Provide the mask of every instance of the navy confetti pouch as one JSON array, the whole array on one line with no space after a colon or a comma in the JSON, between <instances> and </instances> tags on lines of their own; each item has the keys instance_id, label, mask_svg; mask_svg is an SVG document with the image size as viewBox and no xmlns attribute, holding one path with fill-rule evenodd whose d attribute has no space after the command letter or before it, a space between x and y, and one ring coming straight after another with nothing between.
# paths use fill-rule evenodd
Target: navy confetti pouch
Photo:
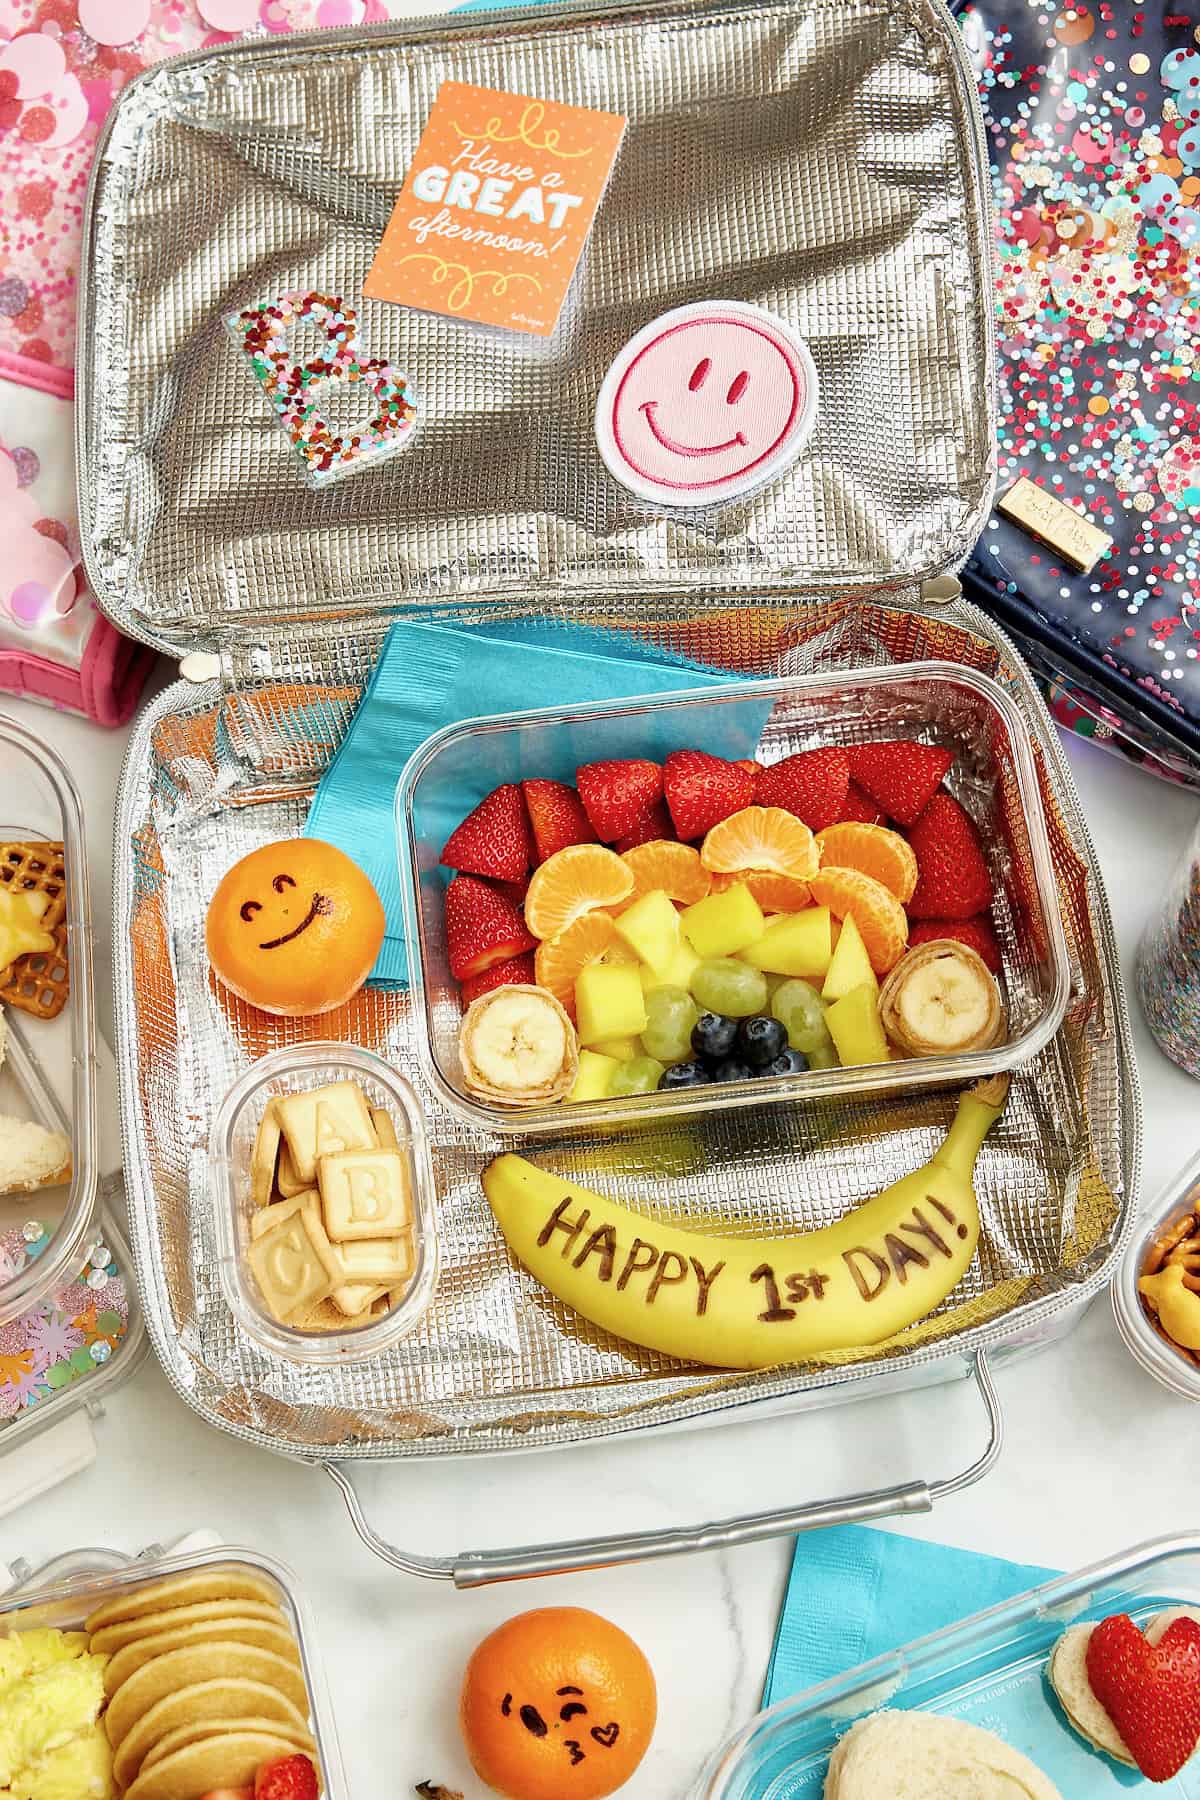
<instances>
[{"instance_id":1,"label":"navy confetti pouch","mask_svg":"<svg viewBox=\"0 0 1200 1800\"><path fill-rule=\"evenodd\" d=\"M972 0L955 8L976 68L983 100L997 206L997 325L1001 392L998 505L963 576L967 592L1013 634L1045 681L1050 705L1063 724L1118 746L1159 773L1200 783L1200 0L1090 0L1057 6L1040 0ZM1090 570L1071 564L1053 517L1055 500L1069 504L1106 538L1082 549ZM1044 537L1004 515L1024 495ZM1037 490L1005 500L1022 477Z\"/></svg>"}]
</instances>

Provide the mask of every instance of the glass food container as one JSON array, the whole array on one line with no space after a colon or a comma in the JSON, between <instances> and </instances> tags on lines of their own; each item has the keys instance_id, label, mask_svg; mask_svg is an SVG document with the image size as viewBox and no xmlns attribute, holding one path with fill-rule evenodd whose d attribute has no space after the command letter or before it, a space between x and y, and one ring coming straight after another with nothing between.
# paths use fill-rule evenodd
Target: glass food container
<instances>
[{"instance_id":1,"label":"glass food container","mask_svg":"<svg viewBox=\"0 0 1200 1800\"><path fill-rule=\"evenodd\" d=\"M997 683L957 664L929 661L724 686L717 688L466 721L435 734L412 756L396 788L397 833L413 1011L424 1071L444 1102L462 1118L503 1134L540 1134L816 1097L844 1100L885 1091L902 1094L973 1081L1027 1063L1045 1048L1063 1021L1072 981L1030 737L1019 711ZM483 1103L466 1091L459 1057L460 997L448 965L443 894L451 872L439 866L440 849L457 823L497 784L537 776L573 782L576 766L598 759L665 755L669 749L699 746L731 758L756 756L769 763L804 749L900 737L943 746L956 754L946 784L980 828L995 888L994 919L1002 953L1008 1037L991 1049L579 1103L515 1109Z\"/></svg>"},{"instance_id":2,"label":"glass food container","mask_svg":"<svg viewBox=\"0 0 1200 1800\"><path fill-rule=\"evenodd\" d=\"M37 1256L0 1258L0 1326L12 1321L72 1277L96 1209L98 1178L96 1143L96 1058L87 862L81 802L71 776L58 756L22 725L0 713L0 845L5 846L0 885L38 879L54 905L65 887L65 916L47 978L30 975L21 985L43 995L68 972L69 994L61 1013L50 1017L51 1007L29 1013L1 1000L9 1046L0 1071L0 1112L68 1135L71 1146L71 1178L60 1186L0 1196L0 1240L40 1223ZM19 866L30 846L62 844L62 874L30 875ZM70 1071L69 1116L58 1100L45 1071L57 1065ZM65 939L65 957L57 948Z\"/></svg>"},{"instance_id":3,"label":"glass food container","mask_svg":"<svg viewBox=\"0 0 1200 1800\"><path fill-rule=\"evenodd\" d=\"M172 1575L245 1569L269 1581L297 1643L308 1700L310 1727L321 1765L324 1800L346 1800L347 1787L324 1674L317 1652L311 1615L292 1570L273 1559L245 1548L223 1547L171 1556L154 1555L125 1560L111 1551L87 1548L62 1556L14 1593L0 1596L0 1637L34 1628L78 1629L86 1618L102 1604L149 1581Z\"/></svg>"},{"instance_id":4,"label":"glass food container","mask_svg":"<svg viewBox=\"0 0 1200 1800\"><path fill-rule=\"evenodd\" d=\"M1122 1258L1112 1284L1112 1301L1120 1335L1133 1356L1149 1374L1178 1396L1200 1402L1200 1363L1167 1340L1152 1322L1138 1290L1138 1280L1157 1241L1172 1224L1200 1206L1200 1154L1195 1155L1140 1216L1138 1228Z\"/></svg>"},{"instance_id":5,"label":"glass food container","mask_svg":"<svg viewBox=\"0 0 1200 1800\"><path fill-rule=\"evenodd\" d=\"M690 1800L821 1800L829 1758L836 1743L855 1722L883 1708L935 1712L986 1727L1033 1761L1069 1800L1117 1800L1145 1783L1128 1768L1095 1751L1068 1725L1045 1678L1045 1664L1056 1642L1069 1625L1126 1611L1142 1627L1156 1614L1174 1605L1200 1606L1200 1536L1157 1540L1075 1574L1056 1578L1010 1601L871 1661L764 1711L713 1758ZM1200 1759L1194 1759L1174 1779L1153 1789L1166 1800L1196 1800L1200 1793Z\"/></svg>"},{"instance_id":6,"label":"glass food container","mask_svg":"<svg viewBox=\"0 0 1200 1800\"><path fill-rule=\"evenodd\" d=\"M231 1310L254 1341L273 1354L307 1364L328 1365L364 1359L394 1345L420 1323L436 1287L438 1262L432 1161L420 1107L412 1087L377 1055L350 1045L326 1042L282 1049L257 1061L229 1091L214 1121L209 1150L216 1191L215 1216L222 1286ZM251 1221L258 1209L251 1192L251 1159L259 1125L271 1097L310 1090L341 1081L357 1082L370 1106L390 1113L407 1166L414 1218L413 1241L415 1259L405 1298L382 1316L334 1333L307 1331L278 1321L268 1308L247 1261Z\"/></svg>"}]
</instances>

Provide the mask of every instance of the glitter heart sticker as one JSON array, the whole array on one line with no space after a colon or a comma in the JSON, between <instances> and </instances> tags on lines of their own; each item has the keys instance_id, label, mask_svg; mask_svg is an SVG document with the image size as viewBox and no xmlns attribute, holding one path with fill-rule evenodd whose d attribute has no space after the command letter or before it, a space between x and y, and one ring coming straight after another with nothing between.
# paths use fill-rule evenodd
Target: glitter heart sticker
<instances>
[{"instance_id":1,"label":"glitter heart sticker","mask_svg":"<svg viewBox=\"0 0 1200 1800\"><path fill-rule=\"evenodd\" d=\"M362 354L356 312L337 298L315 292L296 291L226 316L225 322L301 461L309 484L321 487L403 450L415 429L418 413L406 378L385 362ZM361 385L374 402L374 411L365 421L338 429L321 409L324 394L333 398L335 385ZM293 346L295 331L306 323L320 334L314 351L303 361L297 361Z\"/></svg>"}]
</instances>

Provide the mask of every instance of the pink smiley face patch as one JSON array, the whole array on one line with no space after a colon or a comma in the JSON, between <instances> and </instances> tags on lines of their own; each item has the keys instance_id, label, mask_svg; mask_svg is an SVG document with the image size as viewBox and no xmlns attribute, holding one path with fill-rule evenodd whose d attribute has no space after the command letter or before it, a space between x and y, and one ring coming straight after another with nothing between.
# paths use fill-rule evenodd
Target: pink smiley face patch
<instances>
[{"instance_id":1,"label":"pink smiley face patch","mask_svg":"<svg viewBox=\"0 0 1200 1800\"><path fill-rule=\"evenodd\" d=\"M815 420L818 397L817 373L805 341L779 318L756 306L739 302L705 301L678 308L650 322L623 347L606 374L597 402L595 428L600 455L615 480L643 499L674 507L708 506L736 499L774 477L799 455Z\"/></svg>"}]
</instances>

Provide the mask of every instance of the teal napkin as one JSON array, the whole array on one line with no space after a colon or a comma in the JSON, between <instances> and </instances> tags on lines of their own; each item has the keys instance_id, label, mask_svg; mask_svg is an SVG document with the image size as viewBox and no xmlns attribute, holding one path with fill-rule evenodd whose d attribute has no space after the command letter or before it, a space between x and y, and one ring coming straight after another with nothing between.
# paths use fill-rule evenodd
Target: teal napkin
<instances>
[{"instance_id":1,"label":"teal napkin","mask_svg":"<svg viewBox=\"0 0 1200 1800\"><path fill-rule=\"evenodd\" d=\"M393 808L397 781L411 754L435 731L462 720L526 709L730 684L739 678L651 650L624 635L546 621L496 621L484 630L454 629L402 621L392 627L359 708L311 803L305 833L340 847L366 871L381 897L387 920L384 945L370 979L377 983L403 987L407 977ZM660 760L669 748L681 747L642 723L636 747L573 726L561 766L538 768L547 777L570 780L575 762L634 754ZM732 757L753 755L770 707L757 702L720 709L721 719L693 739L700 747ZM444 814L442 838L493 787L520 774L466 755L461 780L438 796Z\"/></svg>"},{"instance_id":2,"label":"teal napkin","mask_svg":"<svg viewBox=\"0 0 1200 1800\"><path fill-rule=\"evenodd\" d=\"M799 1536L764 1690L764 1707L839 1675L868 1660L1021 1594L1058 1573L870 1528L851 1525Z\"/></svg>"}]
</instances>

